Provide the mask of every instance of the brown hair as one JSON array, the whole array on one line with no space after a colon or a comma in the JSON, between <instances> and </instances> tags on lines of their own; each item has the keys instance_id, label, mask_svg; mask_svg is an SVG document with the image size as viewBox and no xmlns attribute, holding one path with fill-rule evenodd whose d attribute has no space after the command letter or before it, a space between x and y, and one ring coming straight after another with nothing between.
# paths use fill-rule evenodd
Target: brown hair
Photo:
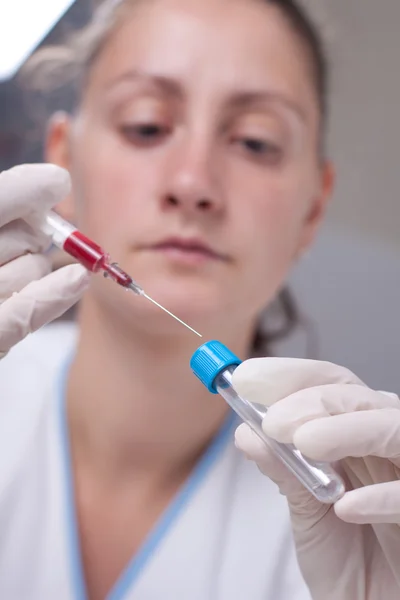
<instances>
[{"instance_id":1,"label":"brown hair","mask_svg":"<svg viewBox=\"0 0 400 600\"><path fill-rule=\"evenodd\" d=\"M56 109L62 109L72 113L78 106L93 64L129 9L145 0L104 0L95 11L92 19L87 26L72 35L67 43L55 46L44 47L33 55L22 71L22 79L25 88L40 95L40 107L43 116ZM317 100L319 105L321 118L321 149L323 145L325 125L327 119L328 71L327 59L322 36L305 9L296 0L259 0L280 10L294 32L302 42L309 58ZM271 342L287 336L300 322L300 316L295 300L289 291L285 288L279 294L275 303L281 313L280 326L273 331L265 329L265 319L263 314L251 344L251 356L269 355ZM50 101L50 106L45 107L43 97Z\"/></svg>"}]
</instances>

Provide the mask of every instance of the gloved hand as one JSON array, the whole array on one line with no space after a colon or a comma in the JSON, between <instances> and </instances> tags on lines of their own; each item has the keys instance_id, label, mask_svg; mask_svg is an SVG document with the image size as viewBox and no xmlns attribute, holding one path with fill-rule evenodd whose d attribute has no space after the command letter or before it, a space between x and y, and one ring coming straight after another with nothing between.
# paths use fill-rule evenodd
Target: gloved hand
<instances>
[{"instance_id":1,"label":"gloved hand","mask_svg":"<svg viewBox=\"0 0 400 600\"><path fill-rule=\"evenodd\" d=\"M234 371L233 384L238 393L250 401L270 406L262 427L268 436L284 443L293 443L305 455L318 461L341 462L334 465L345 478L347 493L333 506L319 503L297 480L259 438L245 425L241 425L236 432L236 444L251 459L257 463L261 471L275 481L288 500L299 564L314 600L398 600L400 596L400 401L396 395L372 391L347 369L329 363L297 359L267 358L246 360Z\"/></svg>"},{"instance_id":2,"label":"gloved hand","mask_svg":"<svg viewBox=\"0 0 400 600\"><path fill-rule=\"evenodd\" d=\"M0 359L7 353L9 349L28 334L59 316L76 303L85 289L89 279L88 272L80 265L71 265L48 275L51 269L50 261L42 253L50 244L50 239L38 230L38 224L52 207L63 199L70 192L70 179L67 171L50 164L24 165L0 173Z\"/></svg>"}]
</instances>

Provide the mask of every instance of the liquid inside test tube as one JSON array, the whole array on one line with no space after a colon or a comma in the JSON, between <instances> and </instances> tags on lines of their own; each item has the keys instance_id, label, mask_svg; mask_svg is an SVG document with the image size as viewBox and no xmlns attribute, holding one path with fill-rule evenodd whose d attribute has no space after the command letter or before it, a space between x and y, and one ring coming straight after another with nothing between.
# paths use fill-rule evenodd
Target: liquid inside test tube
<instances>
[{"instance_id":1,"label":"liquid inside test tube","mask_svg":"<svg viewBox=\"0 0 400 600\"><path fill-rule=\"evenodd\" d=\"M218 341L211 341L198 348L191 360L191 368L195 374L212 393L219 393L242 420L249 425L264 443L268 445L285 465L312 495L321 502L331 504L340 499L345 492L344 482L329 463L313 461L302 455L300 451L292 444L283 444L267 437L262 428L262 422L268 410L266 406L250 402L237 394L232 384L232 374L241 362L231 351Z\"/></svg>"}]
</instances>

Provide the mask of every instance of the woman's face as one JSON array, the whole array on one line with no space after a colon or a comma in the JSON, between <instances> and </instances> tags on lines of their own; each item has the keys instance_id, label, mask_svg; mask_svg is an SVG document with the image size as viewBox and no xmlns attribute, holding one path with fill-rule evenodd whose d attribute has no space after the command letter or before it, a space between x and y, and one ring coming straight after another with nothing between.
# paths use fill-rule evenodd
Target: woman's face
<instances>
[{"instance_id":1,"label":"woman's face","mask_svg":"<svg viewBox=\"0 0 400 600\"><path fill-rule=\"evenodd\" d=\"M94 238L153 297L193 325L253 320L281 285L295 257L310 243L327 197L327 176L318 159L319 111L306 49L278 10L261 2L240 0L156 0L150 3L139 3L103 49L90 74L80 110L67 133L68 165L73 177L77 222L83 231ZM115 285L95 277L90 293L95 301L140 316L153 309L150 304L136 302ZM49 160L53 160L59 150L59 138L52 131L49 143Z\"/></svg>"}]
</instances>

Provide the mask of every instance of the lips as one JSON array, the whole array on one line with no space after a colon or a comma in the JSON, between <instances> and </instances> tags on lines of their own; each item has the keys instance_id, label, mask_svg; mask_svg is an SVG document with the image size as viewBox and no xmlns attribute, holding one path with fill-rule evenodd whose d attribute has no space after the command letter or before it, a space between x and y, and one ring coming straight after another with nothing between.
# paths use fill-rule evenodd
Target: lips
<instances>
[{"instance_id":1,"label":"lips","mask_svg":"<svg viewBox=\"0 0 400 600\"><path fill-rule=\"evenodd\" d=\"M201 240L197 238L188 238L170 237L149 247L155 251L174 253L173 252L187 256L200 257L217 260L227 260L227 256L217 251Z\"/></svg>"}]
</instances>

